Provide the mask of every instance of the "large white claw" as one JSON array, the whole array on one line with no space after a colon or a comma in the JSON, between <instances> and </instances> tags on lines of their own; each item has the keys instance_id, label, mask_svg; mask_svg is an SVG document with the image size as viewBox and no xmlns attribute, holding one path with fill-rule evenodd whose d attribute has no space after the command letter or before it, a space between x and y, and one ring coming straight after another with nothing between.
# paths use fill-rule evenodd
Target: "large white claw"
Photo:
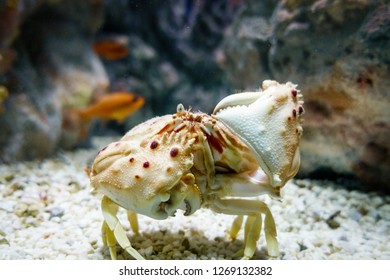
<instances>
[{"instance_id":1,"label":"large white claw","mask_svg":"<svg viewBox=\"0 0 390 280\"><path fill-rule=\"evenodd\" d=\"M274 187L281 187L291 178L297 173L300 161L299 152L299 141L302 133L301 120L301 116L303 113L303 97L293 83L280 84L275 81L271 81L267 80L262 83L263 92L249 92L231 95L222 100L216 107L214 111L214 117L223 123L249 147L253 152L261 167L270 179L270 184Z\"/></svg>"}]
</instances>

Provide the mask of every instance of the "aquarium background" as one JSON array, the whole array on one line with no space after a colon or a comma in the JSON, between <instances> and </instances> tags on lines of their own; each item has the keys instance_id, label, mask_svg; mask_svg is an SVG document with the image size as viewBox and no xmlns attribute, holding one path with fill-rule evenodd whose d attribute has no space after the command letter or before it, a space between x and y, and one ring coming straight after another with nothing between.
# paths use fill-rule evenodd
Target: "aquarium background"
<instances>
[{"instance_id":1,"label":"aquarium background","mask_svg":"<svg viewBox=\"0 0 390 280\"><path fill-rule=\"evenodd\" d=\"M292 81L303 92L305 110L301 148L301 166L296 184L290 190L285 203L295 205L290 212L273 206L289 217L281 227L292 234L281 238L281 244L289 238L298 244L285 254L285 258L345 258L348 254L353 258L390 258L388 245L390 210L388 197L376 196L390 193L390 3L386 0L176 0L161 1L103 0L0 0L0 147L2 198L2 209L7 215L16 214L20 228L39 227L40 219L56 224L58 229L41 233L40 237L55 243L68 238L58 234L67 224L60 222L69 215L69 222L75 213L69 210L68 200L50 200L51 192L79 197L81 205L87 195L88 181L82 169L91 163L95 154L105 143L92 140L99 136L119 137L136 125L155 116L175 113L178 102L193 110L211 113L219 100L232 93L258 90L263 80L272 79L282 83ZM103 96L118 92L130 94L145 101L121 122L113 116L80 118L80 112L92 106ZM95 210L94 222L87 234L90 239L70 244L60 258L103 258L98 240L100 212ZM366 244L364 229L355 241L347 234L337 235L337 243L310 234L314 229L289 220L294 216L305 225L319 222L318 232L338 230L356 226L369 230L377 227L375 238L381 245ZM4 224L0 229L0 248L15 245L20 250L1 251L0 258L56 258L52 255L34 254L16 241L32 237L28 234L17 237ZM165 235L172 225L149 239L180 240L180 245L192 254L203 254L203 245L195 246L187 232L179 232L177 236ZM164 247L158 242L149 244L146 237L138 237L137 244L152 255ZM371 246L377 255L356 254L355 244ZM219 242L207 243L210 238L202 233L196 241L214 248ZM76 225L77 234L86 235L88 220ZM39 180L42 169L51 170L52 181ZM325 200L349 206L352 212L327 204ZM69 254L81 245L83 253L80 257ZM307 238L304 242L299 237L299 228L307 232ZM31 184L40 186L28 196L27 191ZM326 210L317 208L311 213L307 205L316 204ZM327 253L314 249L331 244ZM66 171L74 175L56 178ZM264 252L260 251L256 258L264 258ZM314 196L315 202L308 202L308 196ZM348 248L336 249L346 242ZM334 251L350 253L334 255ZM179 254L176 258L186 258L185 254ZM238 240L233 249L242 245ZM309 214L301 218L306 208ZM362 217L369 220L361 225ZM222 244L229 249L229 241ZM218 258L218 249L213 257Z\"/></svg>"}]
</instances>

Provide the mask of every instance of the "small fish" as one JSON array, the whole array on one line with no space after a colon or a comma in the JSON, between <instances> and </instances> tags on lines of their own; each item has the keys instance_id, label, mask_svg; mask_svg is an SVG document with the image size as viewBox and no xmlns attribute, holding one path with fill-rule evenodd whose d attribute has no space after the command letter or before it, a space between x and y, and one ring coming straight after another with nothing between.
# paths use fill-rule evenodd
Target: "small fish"
<instances>
[{"instance_id":1,"label":"small fish","mask_svg":"<svg viewBox=\"0 0 390 280\"><path fill-rule=\"evenodd\" d=\"M122 37L112 37L114 38L102 39L101 39L95 42L92 46L93 49L95 53L96 53L101 57L107 60L118 60L128 56L129 52L129 50L127 46L127 42L126 38Z\"/></svg>"},{"instance_id":2,"label":"small fish","mask_svg":"<svg viewBox=\"0 0 390 280\"><path fill-rule=\"evenodd\" d=\"M5 86L1 86L0 84L0 113L4 112L5 109L3 104L4 100L6 100L8 96L9 95L8 90Z\"/></svg>"},{"instance_id":3,"label":"small fish","mask_svg":"<svg viewBox=\"0 0 390 280\"><path fill-rule=\"evenodd\" d=\"M119 122L123 122L126 118L137 110L144 105L144 98L138 95L132 93L122 92L114 92L104 96L95 103L84 109L78 112L82 119L87 120L97 117L108 120L115 120Z\"/></svg>"}]
</instances>

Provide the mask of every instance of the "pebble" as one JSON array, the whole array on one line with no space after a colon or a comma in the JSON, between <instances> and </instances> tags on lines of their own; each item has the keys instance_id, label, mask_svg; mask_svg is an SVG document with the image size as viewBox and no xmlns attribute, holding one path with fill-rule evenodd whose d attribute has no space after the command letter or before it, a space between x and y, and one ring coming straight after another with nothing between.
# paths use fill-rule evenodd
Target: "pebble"
<instances>
[{"instance_id":1,"label":"pebble","mask_svg":"<svg viewBox=\"0 0 390 280\"><path fill-rule=\"evenodd\" d=\"M51 219L55 217L62 217L64 215L65 211L63 208L59 207L54 207L50 209L50 218L48 219Z\"/></svg>"},{"instance_id":2,"label":"pebble","mask_svg":"<svg viewBox=\"0 0 390 280\"><path fill-rule=\"evenodd\" d=\"M169 244L165 246L164 246L162 250L163 253L166 253L172 251L173 247L173 246Z\"/></svg>"},{"instance_id":3,"label":"pebble","mask_svg":"<svg viewBox=\"0 0 390 280\"><path fill-rule=\"evenodd\" d=\"M23 216L25 212L26 214L28 207L29 206L25 203L20 203L18 204L17 204L14 210L14 213L19 217Z\"/></svg>"},{"instance_id":4,"label":"pebble","mask_svg":"<svg viewBox=\"0 0 390 280\"><path fill-rule=\"evenodd\" d=\"M153 253L153 246L148 246L150 247L147 247L143 249L140 250L140 254L141 254L148 257L152 255Z\"/></svg>"},{"instance_id":5,"label":"pebble","mask_svg":"<svg viewBox=\"0 0 390 280\"><path fill-rule=\"evenodd\" d=\"M378 209L378 213L381 218L386 220L390 221L390 204L386 204L382 206Z\"/></svg>"},{"instance_id":6,"label":"pebble","mask_svg":"<svg viewBox=\"0 0 390 280\"><path fill-rule=\"evenodd\" d=\"M10 245L9 241L4 237L0 237L0 245L7 244L5 245Z\"/></svg>"}]
</instances>

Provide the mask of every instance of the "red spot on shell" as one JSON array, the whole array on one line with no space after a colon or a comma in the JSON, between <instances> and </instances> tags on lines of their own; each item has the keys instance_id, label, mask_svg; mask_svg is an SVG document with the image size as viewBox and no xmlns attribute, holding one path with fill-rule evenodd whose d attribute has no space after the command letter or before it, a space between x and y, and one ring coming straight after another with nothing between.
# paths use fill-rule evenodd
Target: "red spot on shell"
<instances>
[{"instance_id":1,"label":"red spot on shell","mask_svg":"<svg viewBox=\"0 0 390 280\"><path fill-rule=\"evenodd\" d=\"M170 152L170 156L172 157L176 157L177 156L179 151L178 148L175 147L171 149Z\"/></svg>"},{"instance_id":2,"label":"red spot on shell","mask_svg":"<svg viewBox=\"0 0 390 280\"><path fill-rule=\"evenodd\" d=\"M99 153L100 153L107 149L109 145L106 146L99 151Z\"/></svg>"},{"instance_id":3,"label":"red spot on shell","mask_svg":"<svg viewBox=\"0 0 390 280\"><path fill-rule=\"evenodd\" d=\"M303 107L301 105L299 108L299 114L302 114L304 111Z\"/></svg>"},{"instance_id":4,"label":"red spot on shell","mask_svg":"<svg viewBox=\"0 0 390 280\"><path fill-rule=\"evenodd\" d=\"M135 179L139 179L141 177L139 175L135 175Z\"/></svg>"},{"instance_id":5,"label":"red spot on shell","mask_svg":"<svg viewBox=\"0 0 390 280\"><path fill-rule=\"evenodd\" d=\"M148 162L144 162L143 165L144 168L148 168L150 165L151 164L147 161Z\"/></svg>"},{"instance_id":6,"label":"red spot on shell","mask_svg":"<svg viewBox=\"0 0 390 280\"><path fill-rule=\"evenodd\" d=\"M135 159L133 157L129 159L130 162L134 162Z\"/></svg>"},{"instance_id":7,"label":"red spot on shell","mask_svg":"<svg viewBox=\"0 0 390 280\"><path fill-rule=\"evenodd\" d=\"M295 118L297 114L297 112L294 108L292 112L292 113Z\"/></svg>"},{"instance_id":8,"label":"red spot on shell","mask_svg":"<svg viewBox=\"0 0 390 280\"><path fill-rule=\"evenodd\" d=\"M152 141L151 145L150 143L150 148L153 149L157 148L158 144L158 142L154 140L155 141Z\"/></svg>"},{"instance_id":9,"label":"red spot on shell","mask_svg":"<svg viewBox=\"0 0 390 280\"><path fill-rule=\"evenodd\" d=\"M291 92L294 97L297 96L297 90L293 89Z\"/></svg>"}]
</instances>

